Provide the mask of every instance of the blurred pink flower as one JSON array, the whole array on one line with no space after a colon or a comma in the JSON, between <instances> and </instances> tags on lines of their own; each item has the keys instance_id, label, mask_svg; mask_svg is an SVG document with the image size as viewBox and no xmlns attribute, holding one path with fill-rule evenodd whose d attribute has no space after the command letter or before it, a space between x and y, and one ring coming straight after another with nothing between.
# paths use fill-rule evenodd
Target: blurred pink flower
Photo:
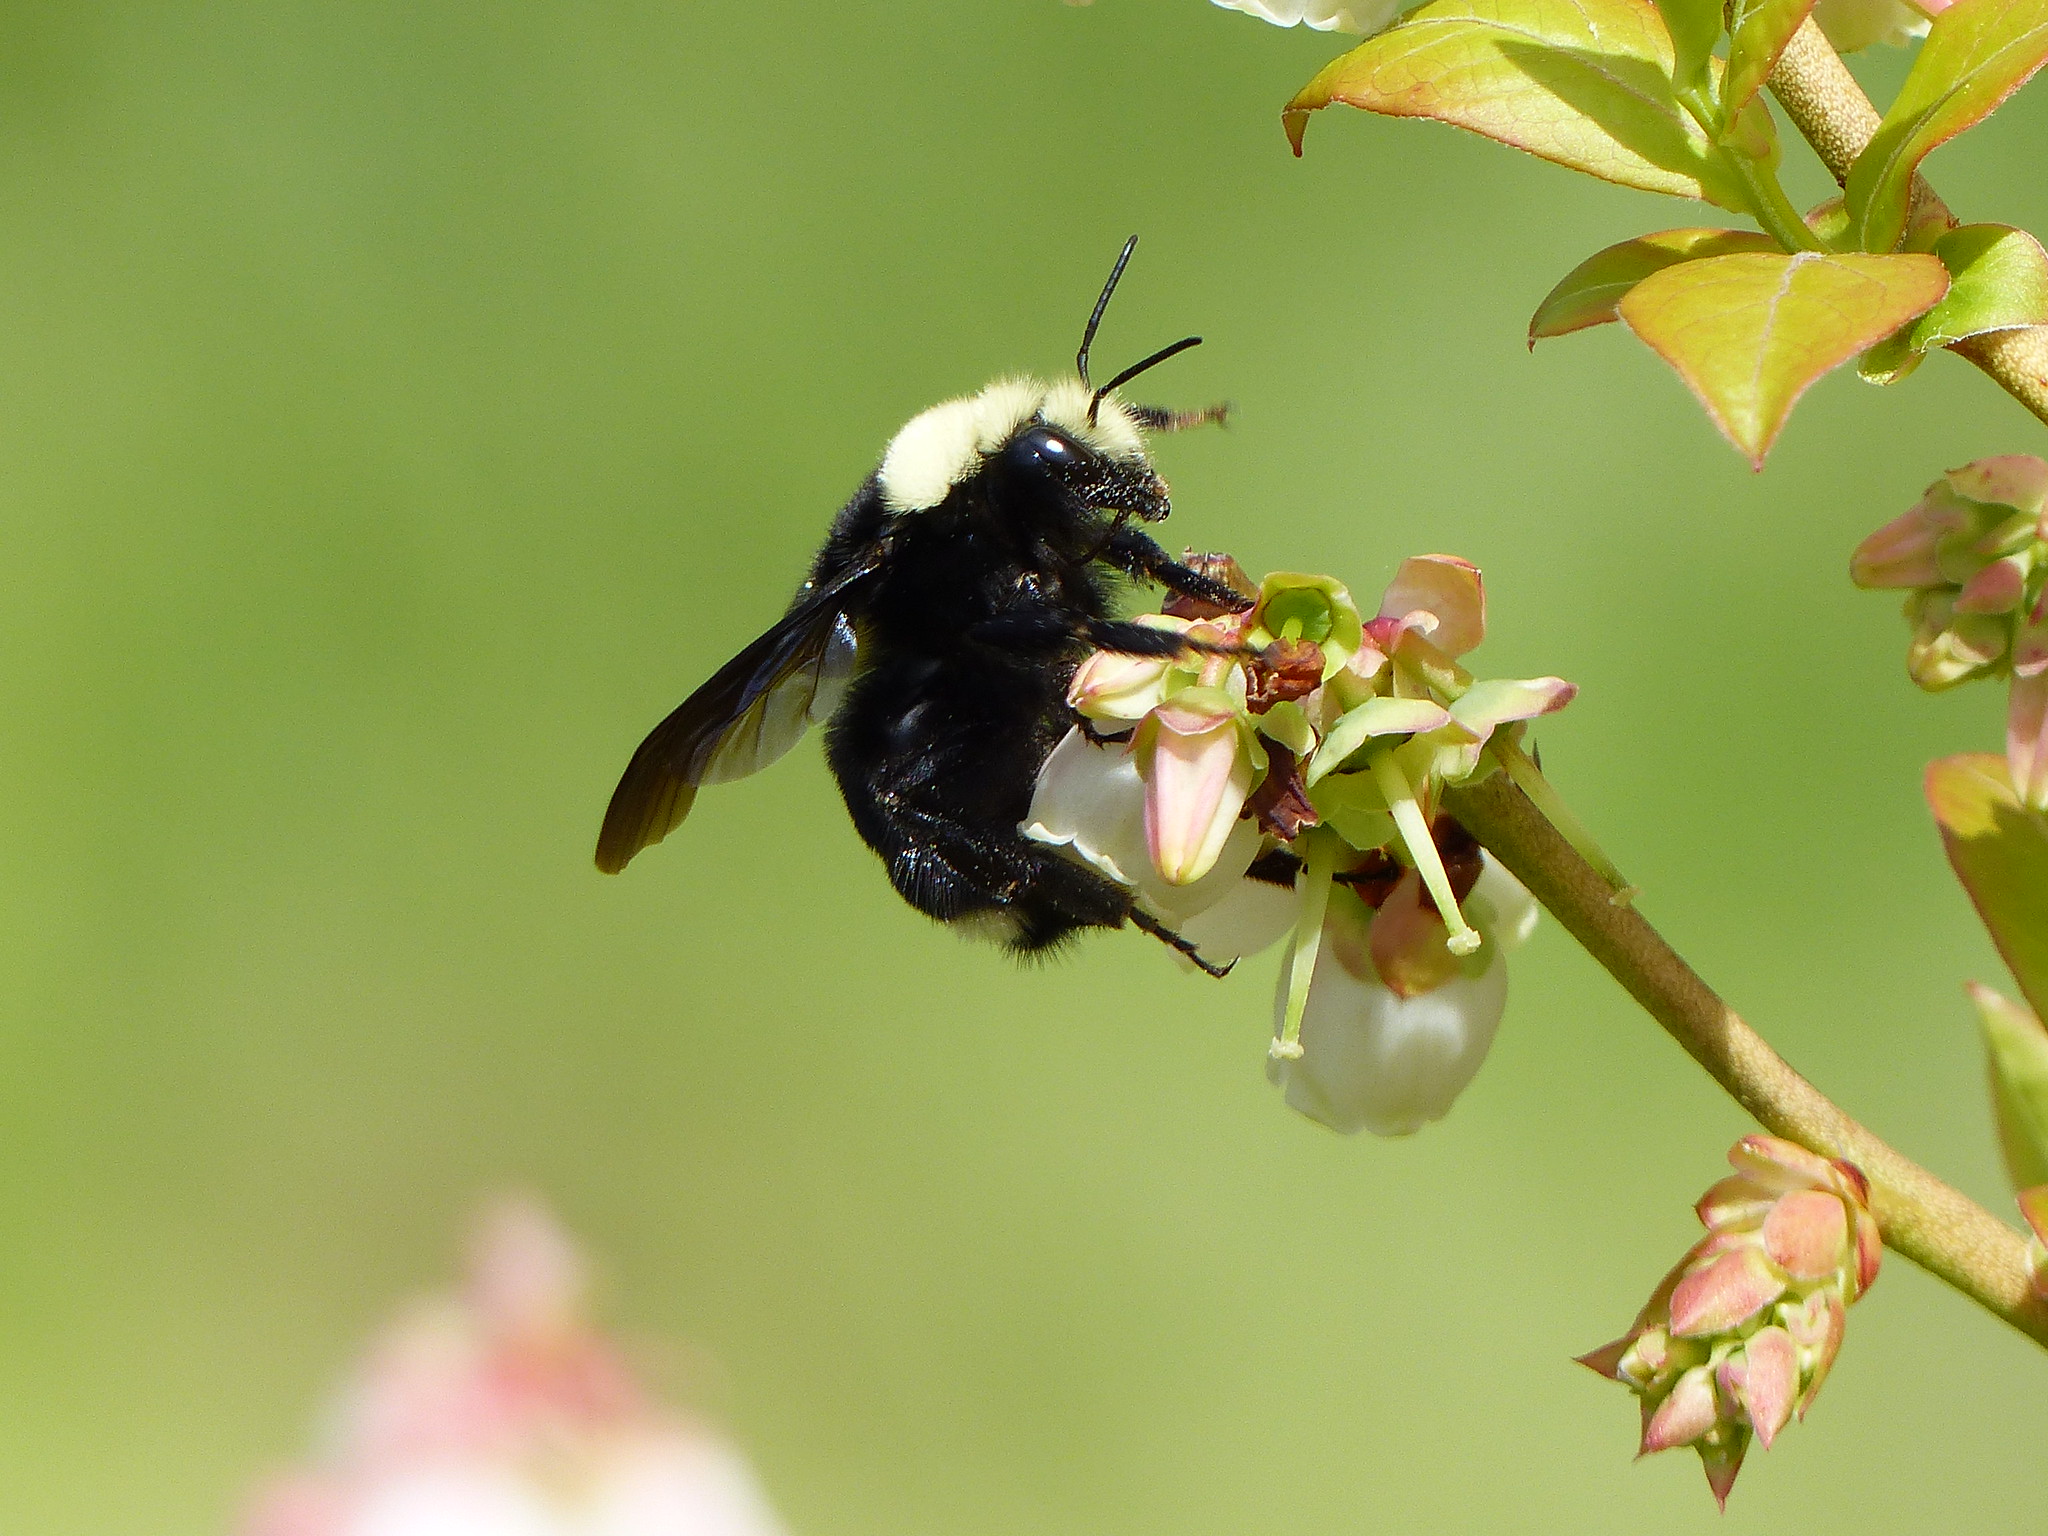
<instances>
[{"instance_id":1,"label":"blurred pink flower","mask_svg":"<svg viewBox=\"0 0 2048 1536\"><path fill-rule=\"evenodd\" d=\"M738 1450L703 1426L660 1407L636 1383L614 1347L583 1320L587 1270L577 1250L542 1208L510 1200L488 1213L478 1232L464 1290L414 1306L386 1333L341 1397L315 1465L268 1487L241 1528L242 1536L781 1536L782 1528Z\"/></svg>"}]
</instances>

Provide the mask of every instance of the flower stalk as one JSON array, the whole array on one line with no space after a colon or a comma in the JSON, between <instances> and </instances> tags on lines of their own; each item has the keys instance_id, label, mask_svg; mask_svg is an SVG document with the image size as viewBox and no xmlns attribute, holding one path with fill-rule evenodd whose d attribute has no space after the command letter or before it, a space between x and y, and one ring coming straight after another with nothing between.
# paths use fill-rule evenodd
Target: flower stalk
<instances>
[{"instance_id":1,"label":"flower stalk","mask_svg":"<svg viewBox=\"0 0 2048 1536\"><path fill-rule=\"evenodd\" d=\"M1612 904L1610 885L1509 779L1499 775L1446 790L1444 804L1681 1046L1766 1129L1821 1155L1854 1163L1872 1182L1870 1206L1886 1244L2042 1345L2048 1346L2048 1303L2034 1290L2026 1238L1895 1150L1844 1112L1790 1066L1708 986L1636 910Z\"/></svg>"}]
</instances>

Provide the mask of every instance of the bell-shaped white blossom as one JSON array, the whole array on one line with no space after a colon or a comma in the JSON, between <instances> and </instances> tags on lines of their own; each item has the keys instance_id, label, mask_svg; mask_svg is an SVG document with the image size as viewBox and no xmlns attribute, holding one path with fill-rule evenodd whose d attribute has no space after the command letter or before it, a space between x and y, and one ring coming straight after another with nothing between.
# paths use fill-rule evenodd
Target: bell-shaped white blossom
<instances>
[{"instance_id":1,"label":"bell-shaped white blossom","mask_svg":"<svg viewBox=\"0 0 2048 1536\"><path fill-rule=\"evenodd\" d=\"M1259 851L1262 837L1251 821L1233 818L1210 867L1200 878L1181 884L1170 883L1158 870L1151 851L1146 822L1147 789L1130 742L1093 742L1078 729L1070 730L1040 769L1023 835L1060 848L1137 893L1144 905L1156 915L1173 922L1206 911L1232 892Z\"/></svg>"},{"instance_id":2,"label":"bell-shaped white blossom","mask_svg":"<svg viewBox=\"0 0 2048 1536\"><path fill-rule=\"evenodd\" d=\"M1214 0L1215 4L1285 27L1304 25L1317 30L1345 32L1370 35L1383 29L1393 21L1402 8L1397 0L1284 0Z\"/></svg>"},{"instance_id":3,"label":"bell-shaped white blossom","mask_svg":"<svg viewBox=\"0 0 2048 1536\"><path fill-rule=\"evenodd\" d=\"M1477 1073L1498 1031L1507 995L1506 950L1522 942L1533 929L1537 907L1524 887L1489 858L1464 907L1490 942L1464 961L1443 962L1442 922L1433 918L1434 936L1413 945L1417 953L1446 966L1445 978L1425 988L1391 986L1381 973L1385 953L1375 960L1372 928L1383 919L1347 890L1332 892L1300 1031L1301 1056L1269 1060L1268 1070L1290 1107L1345 1135L1364 1129L1385 1137L1410 1134L1443 1117ZM1284 982L1275 1002L1275 1034L1279 1035L1287 996Z\"/></svg>"}]
</instances>

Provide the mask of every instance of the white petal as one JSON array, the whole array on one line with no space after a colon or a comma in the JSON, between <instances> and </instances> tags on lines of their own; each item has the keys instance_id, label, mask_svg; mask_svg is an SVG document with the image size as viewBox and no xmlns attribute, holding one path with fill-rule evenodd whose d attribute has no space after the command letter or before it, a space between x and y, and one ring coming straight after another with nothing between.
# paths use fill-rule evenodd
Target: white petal
<instances>
[{"instance_id":1,"label":"white petal","mask_svg":"<svg viewBox=\"0 0 2048 1536\"><path fill-rule=\"evenodd\" d=\"M1482 872L1465 904L1470 919L1490 940L1504 950L1520 946L1532 935L1540 914L1540 907L1529 891L1489 853L1483 855Z\"/></svg>"},{"instance_id":2,"label":"white petal","mask_svg":"<svg viewBox=\"0 0 2048 1536\"><path fill-rule=\"evenodd\" d=\"M1128 743L1092 743L1076 727L1063 738L1040 769L1023 836L1064 848L1120 884L1135 888L1152 867L1144 826L1144 788Z\"/></svg>"},{"instance_id":3,"label":"white petal","mask_svg":"<svg viewBox=\"0 0 2048 1536\"><path fill-rule=\"evenodd\" d=\"M481 1465L464 1465L420 1470L379 1480L363 1490L355 1509L336 1526L336 1536L574 1536L574 1528L549 1507L533 1487L510 1470Z\"/></svg>"},{"instance_id":4,"label":"white petal","mask_svg":"<svg viewBox=\"0 0 2048 1536\"><path fill-rule=\"evenodd\" d=\"M1305 24L1314 29L1370 34L1385 28L1400 11L1398 0L1344 0L1343 4L1328 0L1213 0L1217 4L1286 27Z\"/></svg>"},{"instance_id":5,"label":"white petal","mask_svg":"<svg viewBox=\"0 0 2048 1536\"><path fill-rule=\"evenodd\" d=\"M1182 886L1169 885L1153 867L1144 825L1144 788L1128 743L1094 743L1074 729L1059 743L1040 770L1028 818L1021 829L1026 838L1060 847L1123 886L1135 889L1146 908L1175 927L1230 896L1261 849L1263 838L1253 821L1240 819L1233 827L1212 869L1198 881Z\"/></svg>"},{"instance_id":6,"label":"white petal","mask_svg":"<svg viewBox=\"0 0 2048 1536\"><path fill-rule=\"evenodd\" d=\"M1174 922L1178 933L1196 944L1203 958L1213 964L1226 964L1269 947L1287 936L1295 920L1298 899L1291 888L1239 877L1224 896L1197 914ZM1192 964L1181 958L1182 965L1193 970Z\"/></svg>"},{"instance_id":7,"label":"white petal","mask_svg":"<svg viewBox=\"0 0 2048 1536\"><path fill-rule=\"evenodd\" d=\"M621 1458L602 1478L592 1493L589 1519L577 1528L579 1536L783 1536L783 1529L746 1461L733 1449L707 1436L675 1433L651 1441Z\"/></svg>"},{"instance_id":8,"label":"white petal","mask_svg":"<svg viewBox=\"0 0 2048 1536\"><path fill-rule=\"evenodd\" d=\"M1290 1107L1346 1135L1364 1129L1383 1136L1407 1135L1444 1116L1478 1071L1498 1029L1506 998L1507 970L1497 945L1485 971L1476 978L1462 976L1436 989L1404 1000L1373 977L1361 981L1336 956L1335 947L1327 944L1318 959L1303 1020L1300 1059L1269 1062L1269 1076L1283 1088ZM1284 1003L1284 984L1275 1006L1276 1036Z\"/></svg>"}]
</instances>

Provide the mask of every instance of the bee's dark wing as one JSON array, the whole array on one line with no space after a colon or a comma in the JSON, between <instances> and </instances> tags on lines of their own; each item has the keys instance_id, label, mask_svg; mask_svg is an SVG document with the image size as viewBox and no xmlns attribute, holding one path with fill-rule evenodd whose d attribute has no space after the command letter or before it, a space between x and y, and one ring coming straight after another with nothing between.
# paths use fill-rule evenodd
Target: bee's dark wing
<instances>
[{"instance_id":1,"label":"bee's dark wing","mask_svg":"<svg viewBox=\"0 0 2048 1536\"><path fill-rule=\"evenodd\" d=\"M618 873L641 850L661 841L686 818L699 785L741 778L770 764L791 748L810 724L831 714L856 666L857 639L848 612L852 599L873 577L880 562L870 560L825 586L802 594L778 623L736 655L647 736L632 758L607 808L596 851L596 863L603 872Z\"/></svg>"}]
</instances>

